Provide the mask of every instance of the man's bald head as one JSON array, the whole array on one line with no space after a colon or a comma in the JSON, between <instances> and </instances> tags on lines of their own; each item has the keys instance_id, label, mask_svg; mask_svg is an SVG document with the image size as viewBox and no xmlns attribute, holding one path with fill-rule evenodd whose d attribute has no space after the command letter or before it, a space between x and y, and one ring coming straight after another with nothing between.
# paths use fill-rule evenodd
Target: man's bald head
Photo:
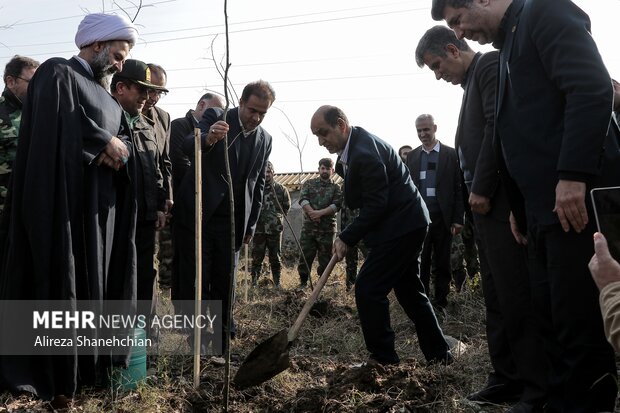
<instances>
[{"instance_id":1,"label":"man's bald head","mask_svg":"<svg viewBox=\"0 0 620 413\"><path fill-rule=\"evenodd\" d=\"M318 108L311 120L311 128L312 132L318 139L319 145L323 146L331 153L338 153L342 151L346 145L351 128L347 117L341 109L335 106L325 105Z\"/></svg>"},{"instance_id":2,"label":"man's bald head","mask_svg":"<svg viewBox=\"0 0 620 413\"><path fill-rule=\"evenodd\" d=\"M223 109L225 107L225 103L222 97L214 93L207 93L202 95L198 102L194 111L194 117L197 119L201 119L203 114L206 109L214 107L221 108Z\"/></svg>"}]
</instances>

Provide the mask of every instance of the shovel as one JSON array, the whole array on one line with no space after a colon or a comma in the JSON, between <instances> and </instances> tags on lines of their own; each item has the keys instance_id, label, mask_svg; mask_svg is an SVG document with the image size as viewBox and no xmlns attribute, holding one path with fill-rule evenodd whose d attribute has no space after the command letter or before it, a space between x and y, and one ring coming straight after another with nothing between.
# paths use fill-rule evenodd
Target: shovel
<instances>
[{"instance_id":1,"label":"shovel","mask_svg":"<svg viewBox=\"0 0 620 413\"><path fill-rule=\"evenodd\" d=\"M260 384L270 379L290 367L289 349L297 336L302 324L311 310L334 267L338 260L336 255L333 255L331 259L306 302L299 315L293 325L288 331L284 329L269 338L258 345L247 357L237 372L235 377L233 383L238 389L242 389Z\"/></svg>"}]
</instances>

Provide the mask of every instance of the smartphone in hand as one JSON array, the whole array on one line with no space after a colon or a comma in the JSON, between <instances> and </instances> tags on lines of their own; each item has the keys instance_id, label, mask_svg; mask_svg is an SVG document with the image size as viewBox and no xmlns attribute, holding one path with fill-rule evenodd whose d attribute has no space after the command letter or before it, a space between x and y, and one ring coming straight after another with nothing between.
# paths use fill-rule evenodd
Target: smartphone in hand
<instances>
[{"instance_id":1,"label":"smartphone in hand","mask_svg":"<svg viewBox=\"0 0 620 413\"><path fill-rule=\"evenodd\" d=\"M612 256L616 261L620 262L620 186L616 187L595 188L590 191L598 230L604 235L607 240L610 252Z\"/></svg>"}]
</instances>

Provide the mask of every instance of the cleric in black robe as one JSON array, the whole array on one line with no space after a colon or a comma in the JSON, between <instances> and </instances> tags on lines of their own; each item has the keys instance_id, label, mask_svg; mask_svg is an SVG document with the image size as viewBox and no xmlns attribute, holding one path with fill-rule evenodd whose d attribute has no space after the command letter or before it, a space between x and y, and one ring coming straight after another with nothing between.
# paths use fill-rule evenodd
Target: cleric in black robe
<instances>
[{"instance_id":1,"label":"cleric in black robe","mask_svg":"<svg viewBox=\"0 0 620 413\"><path fill-rule=\"evenodd\" d=\"M137 31L125 17L93 13L85 17L76 33L76 43L81 52L69 60L54 58L43 63L30 83L24 109L15 165L3 233L0 275L0 300L97 300L103 305L104 300L129 300L135 304L135 248L134 241L136 206L133 173L132 148L121 108L102 85L111 74L119 70L136 40ZM127 357L78 356L76 348L71 356L0 356L0 387L16 392L26 391L45 399L72 397L81 384L95 384L98 370L104 366L125 364ZM0 323L11 326L11 316L5 307L0 307Z\"/></svg>"}]
</instances>

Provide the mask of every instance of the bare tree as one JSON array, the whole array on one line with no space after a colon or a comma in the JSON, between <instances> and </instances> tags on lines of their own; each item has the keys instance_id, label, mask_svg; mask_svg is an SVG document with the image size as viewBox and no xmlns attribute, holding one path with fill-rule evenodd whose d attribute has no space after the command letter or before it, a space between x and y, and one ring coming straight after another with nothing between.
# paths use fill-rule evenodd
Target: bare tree
<instances>
[{"instance_id":1,"label":"bare tree","mask_svg":"<svg viewBox=\"0 0 620 413\"><path fill-rule=\"evenodd\" d=\"M300 168L300 172L303 172L303 157L302 157L307 141L307 136L301 141L295 127L286 113L281 109L275 106L271 107L277 110L282 113L289 124L293 132L293 136L281 129L282 133L290 144L293 145L298 153L299 159ZM301 184L301 180L299 183Z\"/></svg>"},{"instance_id":2,"label":"bare tree","mask_svg":"<svg viewBox=\"0 0 620 413\"><path fill-rule=\"evenodd\" d=\"M224 73L229 65L225 66L222 62L224 58L228 59L228 52L224 55L218 60L215 55L215 50L214 45L218 35L215 35L210 45L211 57L212 60L218 73L224 82L225 91L230 95L235 97L235 101L238 102L239 101L239 97L231 81L229 76L225 76ZM228 43L228 39L226 42Z\"/></svg>"},{"instance_id":3,"label":"bare tree","mask_svg":"<svg viewBox=\"0 0 620 413\"><path fill-rule=\"evenodd\" d=\"M115 6L125 14L126 14L129 19L130 19L132 23L136 23L135 22L143 6L143 1L139 0L139 3L137 4L130 0L125 0L134 8L136 8L136 11L133 17L128 13L126 9L119 4L116 0L112 1L112 3L114 7Z\"/></svg>"},{"instance_id":4,"label":"bare tree","mask_svg":"<svg viewBox=\"0 0 620 413\"><path fill-rule=\"evenodd\" d=\"M224 311L228 311L228 327L226 330L226 343L227 349L225 355L224 394L224 402L223 411L228 413L230 386L230 362L231 348L230 344L234 302L235 274L235 223L234 200L234 194L232 176L230 167L228 134L226 134L224 141L226 150L224 150L226 171L226 177L228 182L230 213L230 230L231 234L230 257L230 268L228 294L228 308ZM229 31L228 22L227 5L228 1L224 0L224 11L226 50L226 62L224 70L224 85L228 86L228 74L230 67ZM226 104L223 115L223 119L226 120L229 109L229 98L228 87L224 88Z\"/></svg>"}]
</instances>

